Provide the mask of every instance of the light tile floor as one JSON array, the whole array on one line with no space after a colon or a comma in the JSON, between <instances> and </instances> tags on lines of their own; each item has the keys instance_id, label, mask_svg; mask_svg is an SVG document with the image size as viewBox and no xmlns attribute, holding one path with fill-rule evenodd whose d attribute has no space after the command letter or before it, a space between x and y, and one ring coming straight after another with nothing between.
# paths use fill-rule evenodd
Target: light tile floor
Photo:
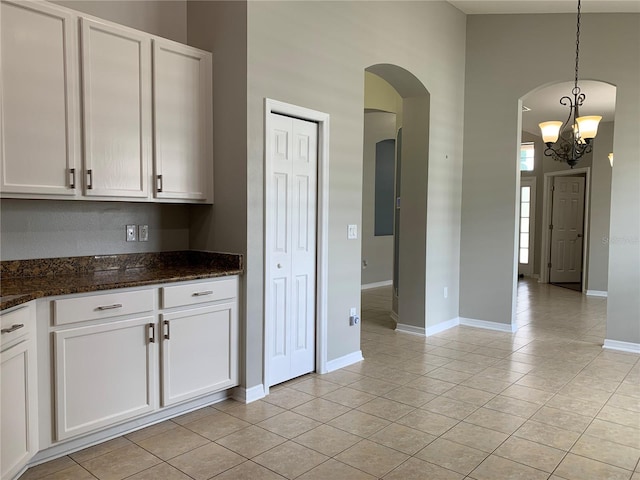
<instances>
[{"instance_id":1,"label":"light tile floor","mask_svg":"<svg viewBox=\"0 0 640 480\"><path fill-rule=\"evenodd\" d=\"M585 297L574 291L523 280L518 287L518 333L512 334L459 326L426 339L393 331L394 323L389 317L390 287L363 293L362 336L363 362L326 375L307 375L272 389L269 397L245 406L230 400L164 422L30 469L21 479L134 479L199 480L346 479L412 480L416 479L533 480L540 479L593 480L640 480L640 356L604 350L606 299Z\"/></svg>"}]
</instances>

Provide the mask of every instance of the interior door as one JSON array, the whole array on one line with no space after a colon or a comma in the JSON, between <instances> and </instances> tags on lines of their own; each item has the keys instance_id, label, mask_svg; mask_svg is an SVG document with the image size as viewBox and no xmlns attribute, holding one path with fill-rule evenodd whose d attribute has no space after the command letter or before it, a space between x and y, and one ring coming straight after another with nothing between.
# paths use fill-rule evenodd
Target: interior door
<instances>
[{"instance_id":1,"label":"interior door","mask_svg":"<svg viewBox=\"0 0 640 480\"><path fill-rule=\"evenodd\" d=\"M554 181L552 215L550 281L552 283L581 283L582 273L582 262L585 189L585 177L556 177Z\"/></svg>"},{"instance_id":2,"label":"interior door","mask_svg":"<svg viewBox=\"0 0 640 480\"><path fill-rule=\"evenodd\" d=\"M274 385L313 371L315 366L316 219L317 213L317 124L276 114L270 114L270 125L265 177L266 181L265 236L266 242L265 275L265 305L268 365L268 385Z\"/></svg>"}]
</instances>

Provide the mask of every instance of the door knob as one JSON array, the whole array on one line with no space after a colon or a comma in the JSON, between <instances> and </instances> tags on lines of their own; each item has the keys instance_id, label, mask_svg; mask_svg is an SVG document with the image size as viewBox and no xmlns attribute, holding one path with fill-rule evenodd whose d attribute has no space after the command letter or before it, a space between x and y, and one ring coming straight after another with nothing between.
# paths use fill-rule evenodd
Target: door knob
<instances>
[{"instance_id":1,"label":"door knob","mask_svg":"<svg viewBox=\"0 0 640 480\"><path fill-rule=\"evenodd\" d=\"M581 238L584 236L581 234L577 234L577 238Z\"/></svg>"},{"instance_id":2,"label":"door knob","mask_svg":"<svg viewBox=\"0 0 640 480\"><path fill-rule=\"evenodd\" d=\"M279 269L283 267L282 266L279 262L277 265L278 270Z\"/></svg>"}]
</instances>

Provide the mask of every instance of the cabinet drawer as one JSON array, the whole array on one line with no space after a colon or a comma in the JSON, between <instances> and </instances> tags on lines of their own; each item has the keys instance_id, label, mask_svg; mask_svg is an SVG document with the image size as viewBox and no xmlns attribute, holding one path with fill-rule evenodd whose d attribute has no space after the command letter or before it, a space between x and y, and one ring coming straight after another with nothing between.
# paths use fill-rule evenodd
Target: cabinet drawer
<instances>
[{"instance_id":1,"label":"cabinet drawer","mask_svg":"<svg viewBox=\"0 0 640 480\"><path fill-rule=\"evenodd\" d=\"M106 318L150 311L154 309L154 293L152 289L133 292L120 292L57 300L53 300L54 308L54 325L61 325L83 321Z\"/></svg>"},{"instance_id":2,"label":"cabinet drawer","mask_svg":"<svg viewBox=\"0 0 640 480\"><path fill-rule=\"evenodd\" d=\"M161 288L162 308L169 308L223 300L229 300L237 297L238 284L237 278L233 277L200 283L194 283L164 287Z\"/></svg>"},{"instance_id":3,"label":"cabinet drawer","mask_svg":"<svg viewBox=\"0 0 640 480\"><path fill-rule=\"evenodd\" d=\"M19 338L27 335L30 331L32 327L31 323L31 309L29 305L23 305L6 313L3 312L0 317L1 331L1 345L3 346Z\"/></svg>"}]
</instances>

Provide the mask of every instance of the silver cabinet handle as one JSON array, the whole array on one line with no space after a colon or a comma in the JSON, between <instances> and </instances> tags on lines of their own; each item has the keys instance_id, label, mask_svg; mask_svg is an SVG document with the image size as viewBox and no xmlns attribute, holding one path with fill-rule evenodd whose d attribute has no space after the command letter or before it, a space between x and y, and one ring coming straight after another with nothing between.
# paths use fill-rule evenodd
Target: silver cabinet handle
<instances>
[{"instance_id":1,"label":"silver cabinet handle","mask_svg":"<svg viewBox=\"0 0 640 480\"><path fill-rule=\"evenodd\" d=\"M163 179L161 174L157 175L157 192L161 192L160 193L163 191Z\"/></svg>"},{"instance_id":2,"label":"silver cabinet handle","mask_svg":"<svg viewBox=\"0 0 640 480\"><path fill-rule=\"evenodd\" d=\"M93 181L92 174L92 169L88 169L87 172L87 187L86 187L88 190L93 188L92 181Z\"/></svg>"},{"instance_id":3,"label":"silver cabinet handle","mask_svg":"<svg viewBox=\"0 0 640 480\"><path fill-rule=\"evenodd\" d=\"M111 305L99 306L98 305L97 310L101 311L115 309L120 308L124 305L120 304L113 304Z\"/></svg>"},{"instance_id":4,"label":"silver cabinet handle","mask_svg":"<svg viewBox=\"0 0 640 480\"><path fill-rule=\"evenodd\" d=\"M150 330L150 335L149 342L151 343L155 343L155 324L153 323L149 323L148 326Z\"/></svg>"},{"instance_id":5,"label":"silver cabinet handle","mask_svg":"<svg viewBox=\"0 0 640 480\"><path fill-rule=\"evenodd\" d=\"M13 332L19 329L24 327L24 324L15 324L8 328L5 328L1 330L0 331L2 334L9 333Z\"/></svg>"},{"instance_id":6,"label":"silver cabinet handle","mask_svg":"<svg viewBox=\"0 0 640 480\"><path fill-rule=\"evenodd\" d=\"M213 292L212 290L209 290L205 291L195 292L191 295L195 297L201 296L204 296L213 294Z\"/></svg>"},{"instance_id":7,"label":"silver cabinet handle","mask_svg":"<svg viewBox=\"0 0 640 480\"><path fill-rule=\"evenodd\" d=\"M75 168L71 168L69 172L70 174L70 185L69 185L71 189L75 189L75 185L76 181L75 178L76 170Z\"/></svg>"},{"instance_id":8,"label":"silver cabinet handle","mask_svg":"<svg viewBox=\"0 0 640 480\"><path fill-rule=\"evenodd\" d=\"M170 338L170 323L168 320L164 320L163 323L164 324L166 328L164 336L164 339L169 340Z\"/></svg>"}]
</instances>

